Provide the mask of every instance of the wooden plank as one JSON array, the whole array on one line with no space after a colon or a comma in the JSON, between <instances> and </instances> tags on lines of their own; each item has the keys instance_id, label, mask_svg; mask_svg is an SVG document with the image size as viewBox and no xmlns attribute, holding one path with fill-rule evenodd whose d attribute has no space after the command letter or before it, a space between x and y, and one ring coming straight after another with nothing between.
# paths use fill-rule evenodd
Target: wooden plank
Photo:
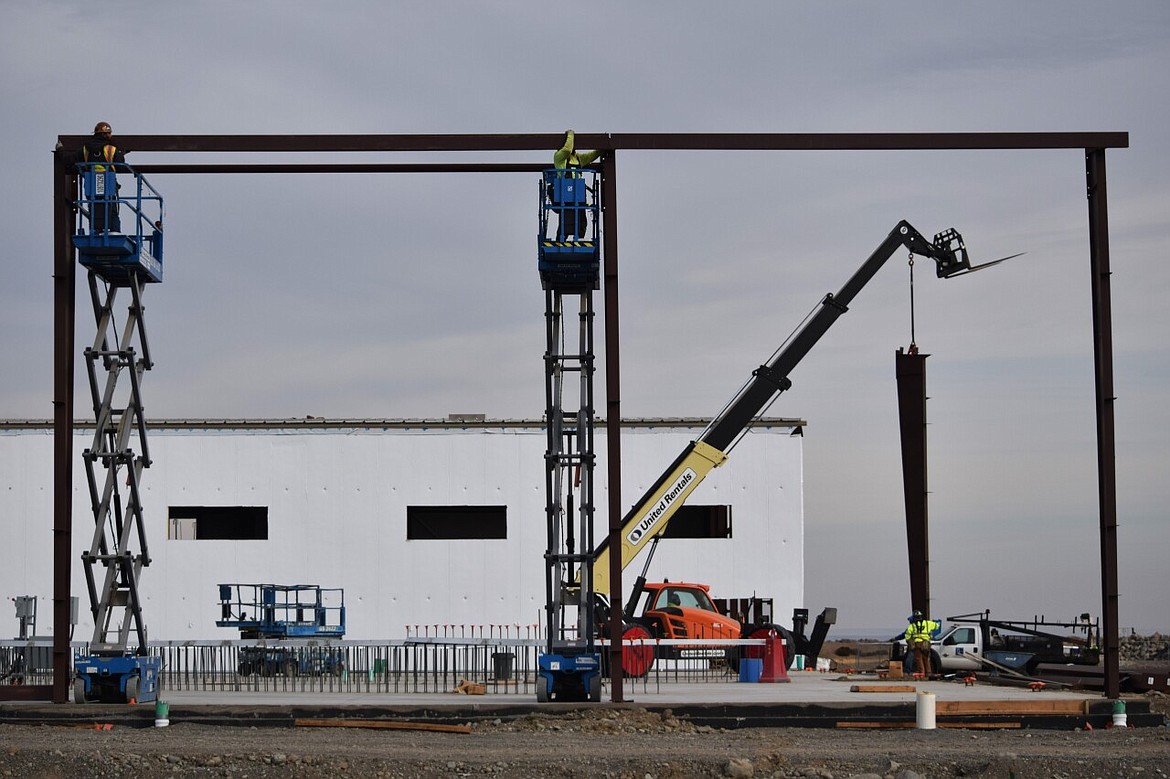
<instances>
[{"instance_id":1,"label":"wooden plank","mask_svg":"<svg viewBox=\"0 0 1170 779\"><path fill-rule=\"evenodd\" d=\"M881 685L853 685L849 688L851 692L866 693L916 693L916 687L911 685L883 684Z\"/></svg>"},{"instance_id":2,"label":"wooden plank","mask_svg":"<svg viewBox=\"0 0 1170 779\"><path fill-rule=\"evenodd\" d=\"M940 700L936 702L936 715L943 716L1000 715L1025 715L1052 714L1081 716L1087 714L1088 701L1080 699L1041 699L1034 701L944 701Z\"/></svg>"},{"instance_id":3,"label":"wooden plank","mask_svg":"<svg viewBox=\"0 0 1170 779\"><path fill-rule=\"evenodd\" d=\"M382 720L329 719L298 718L294 720L294 727L323 727L410 730L471 734L472 730L470 725L456 725L420 722Z\"/></svg>"},{"instance_id":4,"label":"wooden plank","mask_svg":"<svg viewBox=\"0 0 1170 779\"><path fill-rule=\"evenodd\" d=\"M836 723L836 728L855 729L913 729L917 727L916 722L851 721L840 721ZM936 728L973 729L1022 729L1022 723L1018 721L1002 721L1000 722L980 722L976 723L966 722L936 722Z\"/></svg>"}]
</instances>

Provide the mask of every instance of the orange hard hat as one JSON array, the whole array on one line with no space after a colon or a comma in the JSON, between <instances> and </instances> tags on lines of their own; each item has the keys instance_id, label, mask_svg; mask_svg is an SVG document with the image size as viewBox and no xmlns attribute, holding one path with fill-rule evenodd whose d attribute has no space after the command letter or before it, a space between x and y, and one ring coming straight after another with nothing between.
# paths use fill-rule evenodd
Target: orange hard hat
<instances>
[{"instance_id":1,"label":"orange hard hat","mask_svg":"<svg viewBox=\"0 0 1170 779\"><path fill-rule=\"evenodd\" d=\"M99 134L112 133L111 126L106 122L100 122L95 125L94 134Z\"/></svg>"}]
</instances>

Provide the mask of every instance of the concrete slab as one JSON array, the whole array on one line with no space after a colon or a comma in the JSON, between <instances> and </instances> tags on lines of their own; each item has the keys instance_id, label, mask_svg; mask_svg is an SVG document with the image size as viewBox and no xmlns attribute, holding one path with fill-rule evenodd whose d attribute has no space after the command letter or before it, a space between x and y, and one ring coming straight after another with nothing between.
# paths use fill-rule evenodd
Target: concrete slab
<instances>
[{"instance_id":1,"label":"concrete slab","mask_svg":"<svg viewBox=\"0 0 1170 779\"><path fill-rule=\"evenodd\" d=\"M623 681L624 702L657 707L678 704L729 704L844 703L862 706L878 703L915 703L918 691L934 693L937 700L973 701L1058 699L1101 700L1100 693L1066 690L1050 687L1036 693L1026 687L1002 686L983 683L967 686L960 681L884 682L868 677L792 672L788 683L748 683L726 682L676 683L660 681ZM400 693L164 691L160 697L173 704L191 705L276 706L462 706L470 704L515 705L537 705L534 692L497 692L489 684L486 695L468 695L448 693ZM855 684L871 688L892 687L892 692L851 692ZM612 701L609 685L603 685L603 703ZM903 691L908 685L913 691Z\"/></svg>"},{"instance_id":2,"label":"concrete slab","mask_svg":"<svg viewBox=\"0 0 1170 779\"><path fill-rule=\"evenodd\" d=\"M656 711L670 710L676 715L717 727L914 727L919 693L933 693L940 727L1040 727L1045 728L1106 727L1111 715L1111 703L1097 693L1049 687L1037 692L1025 687L951 681L882 682L874 677L792 672L787 683L746 683L730 682L670 683L658 679L625 681L625 700L614 704L607 685L601 703L538 703L530 685L516 692L490 691L482 696L451 693L408 693L196 691L164 690L159 697L168 704L170 721L207 724L291 727L296 718L398 719L435 722L468 722L512 718L586 708L633 707ZM111 723L142 727L153 724L155 705L134 706L97 704L56 706L44 703L15 702L0 704L0 722ZM1130 725L1144 724L1141 705L1131 707Z\"/></svg>"}]
</instances>

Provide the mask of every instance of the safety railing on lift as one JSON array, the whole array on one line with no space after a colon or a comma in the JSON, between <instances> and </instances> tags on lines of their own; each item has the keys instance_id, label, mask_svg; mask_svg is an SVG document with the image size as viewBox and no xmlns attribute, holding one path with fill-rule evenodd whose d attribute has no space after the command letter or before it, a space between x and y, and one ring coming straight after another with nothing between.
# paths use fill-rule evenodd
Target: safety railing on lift
<instances>
[{"instance_id":1,"label":"safety railing on lift","mask_svg":"<svg viewBox=\"0 0 1170 779\"><path fill-rule=\"evenodd\" d=\"M76 202L77 221L73 239L82 265L96 270L109 281L120 282L123 275L135 271L144 272L146 281L157 282L162 280L164 206L162 196L141 174L125 163L78 163L76 167L80 181L80 190ZM134 183L124 196L119 179L132 179ZM122 210L128 211L129 229L123 229Z\"/></svg>"}]
</instances>

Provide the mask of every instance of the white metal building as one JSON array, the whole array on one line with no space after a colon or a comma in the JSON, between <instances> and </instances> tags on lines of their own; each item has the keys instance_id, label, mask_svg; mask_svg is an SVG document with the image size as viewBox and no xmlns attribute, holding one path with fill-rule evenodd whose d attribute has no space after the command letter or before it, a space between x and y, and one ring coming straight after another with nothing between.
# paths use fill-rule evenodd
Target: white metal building
<instances>
[{"instance_id":1,"label":"white metal building","mask_svg":"<svg viewBox=\"0 0 1170 779\"><path fill-rule=\"evenodd\" d=\"M540 421L310 419L246 421L151 421L149 443L153 464L142 476L142 494L151 562L140 581L150 640L235 639L234 632L218 627L218 583L312 584L344 588L350 639L402 638L406 633L507 629L511 635L538 631L543 619L546 532L544 470L545 433ZM774 597L776 616L784 624L803 601L802 421L771 419L753 425L724 466L715 470L688 501L690 537L663 540L647 577L708 582L715 597ZM0 422L0 512L6 537L0 547L0 598L39 597L38 636L52 633L52 428L48 422ZM632 420L623 425L623 507L632 505L705 425L705 420ZM93 431L78 424L75 441L72 590L81 599L75 639L88 640L92 630L80 556L92 541L94 521L79 455L91 442ZM605 426L597 424L596 540L606 537ZM643 554L623 574L626 585L642 570ZM17 634L14 615L1 633Z\"/></svg>"}]
</instances>

